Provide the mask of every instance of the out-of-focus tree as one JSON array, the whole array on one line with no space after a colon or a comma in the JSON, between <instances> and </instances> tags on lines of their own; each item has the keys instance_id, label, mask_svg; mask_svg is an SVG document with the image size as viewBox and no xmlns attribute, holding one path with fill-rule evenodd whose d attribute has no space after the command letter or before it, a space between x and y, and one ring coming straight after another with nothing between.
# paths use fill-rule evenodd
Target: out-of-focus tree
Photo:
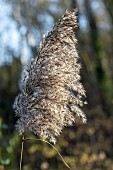
<instances>
[{"instance_id":1,"label":"out-of-focus tree","mask_svg":"<svg viewBox=\"0 0 113 170\"><path fill-rule=\"evenodd\" d=\"M7 130L7 135L9 131L9 135L14 128L15 117L14 116L12 107L14 100L14 98L18 90L18 81L20 76L21 68L21 64L20 60L14 57L13 60L12 64L10 66L9 64L3 65L0 68L0 82L1 80L0 87L0 115L2 115L4 123L8 124L9 126L9 128Z\"/></svg>"},{"instance_id":2,"label":"out-of-focus tree","mask_svg":"<svg viewBox=\"0 0 113 170\"><path fill-rule=\"evenodd\" d=\"M109 63L110 70L112 70L113 60L112 58L113 54L113 47L112 49L113 45L113 1L111 0L105 1L107 0L103 0L103 1L105 5L106 10L109 16L110 24L110 29L109 34L111 38L110 39L111 44L109 44L108 48L109 46L108 50L109 48L108 52L109 50L109 56L111 56L110 59L110 63L109 61L110 65ZM113 81L113 71L111 71L112 79Z\"/></svg>"},{"instance_id":3,"label":"out-of-focus tree","mask_svg":"<svg viewBox=\"0 0 113 170\"><path fill-rule=\"evenodd\" d=\"M106 51L104 51L103 47L103 43L100 37L99 30L97 24L96 19L93 12L91 8L91 4L89 0L85 0L84 2L86 10L86 14L88 19L89 26L89 30L90 38L89 43L91 47L89 51L89 55L92 61L92 64L94 68L93 80L95 81L94 83L95 87L98 87L98 94L100 95L100 99L103 104L102 104L106 112L111 113L111 107L109 104L112 99L113 95L111 92L112 90L111 71L109 68L108 59L106 56Z\"/></svg>"}]
</instances>

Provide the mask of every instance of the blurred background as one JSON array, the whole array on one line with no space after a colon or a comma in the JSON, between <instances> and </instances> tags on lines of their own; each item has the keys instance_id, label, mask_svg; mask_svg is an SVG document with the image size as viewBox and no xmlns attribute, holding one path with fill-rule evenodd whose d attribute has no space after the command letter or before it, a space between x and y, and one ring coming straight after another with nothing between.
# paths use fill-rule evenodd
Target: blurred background
<instances>
[{"instance_id":1,"label":"blurred background","mask_svg":"<svg viewBox=\"0 0 113 170\"><path fill-rule=\"evenodd\" d=\"M113 170L113 90L113 0L0 0L0 170L15 170L19 169L20 145L20 139L17 132L15 130L15 125L16 119L12 107L15 97L18 93L18 82L22 68L30 61L32 57L36 57L38 53L38 47L43 35L52 29L53 25L64 13L66 9L78 8L78 17L79 27L76 31L76 36L78 40L78 47L77 47L83 67L81 72L83 84L84 84L87 94L88 105L83 108L87 116L88 120L87 124L83 125L79 123L72 127L65 128L58 140L56 147L62 155L66 162L70 165L73 170ZM24 148L23 170L66 170L65 166L61 161L54 149L44 143L33 141L26 141ZM32 133L27 135L35 138Z\"/></svg>"}]
</instances>

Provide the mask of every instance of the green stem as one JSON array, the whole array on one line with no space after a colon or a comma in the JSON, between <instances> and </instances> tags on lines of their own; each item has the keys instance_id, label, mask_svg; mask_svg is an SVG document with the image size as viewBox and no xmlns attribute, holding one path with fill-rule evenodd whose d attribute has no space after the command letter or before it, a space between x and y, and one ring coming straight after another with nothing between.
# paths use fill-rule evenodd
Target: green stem
<instances>
[{"instance_id":1,"label":"green stem","mask_svg":"<svg viewBox=\"0 0 113 170\"><path fill-rule=\"evenodd\" d=\"M20 161L20 165L19 170L22 170L22 166L23 154L23 148L25 139L23 134L22 136L22 139L21 148Z\"/></svg>"},{"instance_id":2,"label":"green stem","mask_svg":"<svg viewBox=\"0 0 113 170\"><path fill-rule=\"evenodd\" d=\"M67 164L62 156L56 148L56 147L49 142L43 139L39 139L29 138L24 138L24 136L22 133L22 138L21 149L20 162L20 166L19 170L22 170L22 166L23 154L23 150L24 142L28 140L32 140L41 141L46 143L50 145L57 153L60 157L62 161L68 169L72 170L70 166Z\"/></svg>"},{"instance_id":3,"label":"green stem","mask_svg":"<svg viewBox=\"0 0 113 170\"><path fill-rule=\"evenodd\" d=\"M70 166L67 164L62 156L56 148L56 147L49 142L43 139L39 139L29 138L25 138L24 141L29 140L35 140L44 142L50 145L57 153L60 157L63 162L68 169L72 170Z\"/></svg>"}]
</instances>

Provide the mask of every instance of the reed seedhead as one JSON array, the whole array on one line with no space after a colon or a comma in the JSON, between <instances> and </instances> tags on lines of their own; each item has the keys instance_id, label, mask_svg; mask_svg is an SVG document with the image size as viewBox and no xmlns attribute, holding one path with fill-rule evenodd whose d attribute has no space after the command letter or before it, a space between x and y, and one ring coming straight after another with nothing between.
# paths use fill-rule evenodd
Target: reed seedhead
<instances>
[{"instance_id":1,"label":"reed seedhead","mask_svg":"<svg viewBox=\"0 0 113 170\"><path fill-rule=\"evenodd\" d=\"M66 12L58 23L54 26L52 31L48 33L48 34L42 42L40 47L38 56L34 59L31 62L23 71L21 79L20 88L20 94L16 98L13 106L16 114L19 118L16 126L20 134L26 131L31 131L38 135L43 139L49 138L50 142L56 143L56 137L60 134L64 126L72 125L78 115L83 121L83 123L86 123L86 117L84 113L81 108L85 104L83 99L85 95L85 91L83 86L81 82L80 83L81 78L80 73L81 65L79 61L78 63L79 57L76 48L77 39L75 37L75 32L74 30L77 26L76 18L75 14L76 10L66 11Z\"/></svg>"}]
</instances>

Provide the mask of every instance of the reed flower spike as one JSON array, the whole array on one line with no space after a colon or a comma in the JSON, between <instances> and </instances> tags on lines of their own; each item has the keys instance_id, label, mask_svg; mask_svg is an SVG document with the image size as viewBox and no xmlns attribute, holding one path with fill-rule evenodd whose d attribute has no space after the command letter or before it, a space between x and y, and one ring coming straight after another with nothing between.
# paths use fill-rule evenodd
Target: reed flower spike
<instances>
[{"instance_id":1,"label":"reed flower spike","mask_svg":"<svg viewBox=\"0 0 113 170\"><path fill-rule=\"evenodd\" d=\"M66 12L59 21L48 34L42 42L39 51L39 55L34 59L31 62L23 71L21 79L20 88L20 94L16 98L13 106L16 114L19 118L16 126L20 134L26 131L32 131L43 139L48 138L50 142L56 143L56 138L61 132L64 126L72 125L75 121L77 115L83 120L83 123L86 123L86 117L84 113L81 108L85 103L83 99L85 95L85 91L83 86L79 79L81 79L80 74L81 65L78 61L79 57L76 48L77 39L75 37L74 30L77 26L76 19L76 10L66 11Z\"/></svg>"}]
</instances>

